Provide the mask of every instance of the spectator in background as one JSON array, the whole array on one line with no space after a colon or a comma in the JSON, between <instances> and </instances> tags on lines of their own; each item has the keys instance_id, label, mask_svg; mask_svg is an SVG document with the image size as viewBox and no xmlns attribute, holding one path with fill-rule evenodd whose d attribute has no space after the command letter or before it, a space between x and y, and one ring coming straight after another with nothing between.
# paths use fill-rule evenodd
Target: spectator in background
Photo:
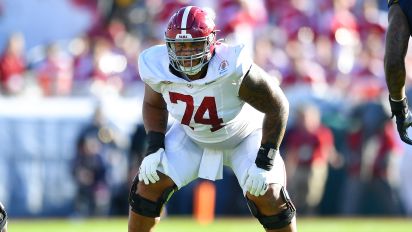
<instances>
[{"instance_id":1,"label":"spectator in background","mask_svg":"<svg viewBox=\"0 0 412 232\"><path fill-rule=\"evenodd\" d=\"M79 160L93 163L90 168L96 175L93 184L84 190L88 190L88 196L95 196L95 204L91 206L95 213L91 215L100 215L115 214L113 215L127 214L128 210L127 194L128 190L127 176L128 172L127 157L125 153L127 145L126 139L122 137L117 128L109 122L105 115L101 106L97 106L95 110L91 124L86 125L80 133L78 140L78 157L87 157ZM80 161L80 167L82 166ZM88 167L86 162L86 168ZM80 186L82 186L81 181Z\"/></svg>"},{"instance_id":2,"label":"spectator in background","mask_svg":"<svg viewBox=\"0 0 412 232\"><path fill-rule=\"evenodd\" d=\"M78 188L75 207L77 212L75 212L81 216L86 216L107 215L109 211L110 194L106 177L107 170L107 166L104 159L104 144L111 140L111 131L103 127L104 119L101 107L97 107L94 113L92 123L84 127L77 140L77 149L73 169L74 177Z\"/></svg>"},{"instance_id":3,"label":"spectator in background","mask_svg":"<svg viewBox=\"0 0 412 232\"><path fill-rule=\"evenodd\" d=\"M76 96L79 95L87 95L90 90L91 80L93 73L93 69L94 65L93 56L94 43L93 39L86 36L78 37L71 41L71 45L73 57L73 89L72 94Z\"/></svg>"},{"instance_id":4,"label":"spectator in background","mask_svg":"<svg viewBox=\"0 0 412 232\"><path fill-rule=\"evenodd\" d=\"M289 183L290 192L292 199L294 199L295 205L301 214L313 214L317 213L317 208L323 196L328 174L328 164L331 163L337 166L338 158L334 145L334 141L332 131L321 124L321 116L318 108L314 105L301 105L298 109L296 122L287 133L285 141L286 156L285 161L287 171L290 179Z\"/></svg>"},{"instance_id":5,"label":"spectator in background","mask_svg":"<svg viewBox=\"0 0 412 232\"><path fill-rule=\"evenodd\" d=\"M24 87L24 76L25 72L26 64L24 57L24 51L25 41L23 35L19 33L15 33L10 36L5 49L3 53L0 58L0 94L2 91L4 95L13 95L21 93Z\"/></svg>"},{"instance_id":6,"label":"spectator in background","mask_svg":"<svg viewBox=\"0 0 412 232\"><path fill-rule=\"evenodd\" d=\"M123 90L134 87L133 85L139 80L135 64L136 55L138 52L138 41L126 33L121 33L116 38L114 44L110 39L103 37L93 37L95 38L84 37L78 38L72 41L73 46L74 64L74 86L73 93L76 95L84 95L93 94L99 96L109 93L118 94L122 94Z\"/></svg>"},{"instance_id":7,"label":"spectator in background","mask_svg":"<svg viewBox=\"0 0 412 232\"><path fill-rule=\"evenodd\" d=\"M349 152L347 160L347 177L343 202L343 213L347 215L357 215L361 214L378 215L398 215L400 211L399 199L396 192L396 185L397 181L393 172L396 168L395 161L399 152L395 130L391 121L380 100L364 100L354 107L351 114L352 123L352 127L347 139Z\"/></svg>"},{"instance_id":8,"label":"spectator in background","mask_svg":"<svg viewBox=\"0 0 412 232\"><path fill-rule=\"evenodd\" d=\"M108 185L106 179L106 169L101 152L101 145L97 138L91 135L80 138L77 147L77 152L73 167L74 169L74 177L78 188L75 203L75 209L80 216L87 216L106 215L108 211L109 199L108 193L109 195Z\"/></svg>"},{"instance_id":9,"label":"spectator in background","mask_svg":"<svg viewBox=\"0 0 412 232\"><path fill-rule=\"evenodd\" d=\"M93 69L91 78L92 80L91 92L97 96L101 96L110 93L119 94L123 87L123 81L121 78L121 74L125 69L127 65L127 60L123 55L118 53L110 40L104 37L98 37L94 39L94 44L92 52L93 60Z\"/></svg>"},{"instance_id":10,"label":"spectator in background","mask_svg":"<svg viewBox=\"0 0 412 232\"><path fill-rule=\"evenodd\" d=\"M57 43L50 43L46 48L46 56L44 60L40 63L37 69L37 78L39 85L41 88L44 96L66 96L71 94L72 88L73 70L73 66L71 57L65 55Z\"/></svg>"},{"instance_id":11,"label":"spectator in background","mask_svg":"<svg viewBox=\"0 0 412 232\"><path fill-rule=\"evenodd\" d=\"M115 68L112 72L114 76L118 76L122 84L120 91L122 95L129 95L137 94L133 91L140 91L136 89L136 83L139 83L140 79L137 72L137 56L140 52L141 42L139 37L133 36L126 30L126 26L123 22L118 19L114 18L109 22L107 30L109 31L110 37L113 42L115 56L118 61L117 62L119 67Z\"/></svg>"}]
</instances>

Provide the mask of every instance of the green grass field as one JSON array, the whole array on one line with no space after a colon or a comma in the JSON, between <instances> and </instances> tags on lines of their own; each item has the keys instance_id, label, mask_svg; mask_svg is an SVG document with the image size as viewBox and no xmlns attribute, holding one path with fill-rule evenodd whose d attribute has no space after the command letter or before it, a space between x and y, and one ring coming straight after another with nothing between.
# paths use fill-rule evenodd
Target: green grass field
<instances>
[{"instance_id":1,"label":"green grass field","mask_svg":"<svg viewBox=\"0 0 412 232\"><path fill-rule=\"evenodd\" d=\"M299 232L408 232L412 231L412 218L400 219L382 218L302 218L298 220L298 228ZM98 219L76 220L72 219L64 220L10 220L8 228L10 232L127 232L127 218L120 219ZM163 219L157 228L156 232L247 232L264 231L258 222L252 218L218 219L212 223L207 225L201 225L191 218L170 218Z\"/></svg>"}]
</instances>

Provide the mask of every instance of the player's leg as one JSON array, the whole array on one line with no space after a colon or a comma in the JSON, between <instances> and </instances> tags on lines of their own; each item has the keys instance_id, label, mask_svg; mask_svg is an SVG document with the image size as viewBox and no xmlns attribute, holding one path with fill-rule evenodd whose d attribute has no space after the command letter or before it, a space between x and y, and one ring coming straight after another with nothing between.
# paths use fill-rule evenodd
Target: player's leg
<instances>
[{"instance_id":1,"label":"player's leg","mask_svg":"<svg viewBox=\"0 0 412 232\"><path fill-rule=\"evenodd\" d=\"M286 189L282 185L278 184L270 184L268 191L262 196L257 197L252 195L247 192L246 195L248 205L252 213L260 222L267 232L293 232L297 231L296 224L295 212L296 210L287 193Z\"/></svg>"},{"instance_id":2,"label":"player's leg","mask_svg":"<svg viewBox=\"0 0 412 232\"><path fill-rule=\"evenodd\" d=\"M166 135L165 144L165 157L161 160L162 165L158 167L159 181L153 184L145 185L144 182L139 182L136 177L131 189L129 200L131 207L129 214L129 232L148 232L152 231L154 227L159 220L161 209L173 192L197 178L198 168L203 152L200 148L187 137L180 125L174 124Z\"/></svg>"},{"instance_id":3,"label":"player's leg","mask_svg":"<svg viewBox=\"0 0 412 232\"><path fill-rule=\"evenodd\" d=\"M259 221L267 231L274 232L293 232L297 231L296 226L295 209L286 191L286 175L284 163L281 156L277 156L274 161L274 165L269 178L269 188L265 195L256 197L246 192L245 184L247 175L247 170L254 162L260 145L261 135L261 131L259 130L254 132L241 142L228 156L224 163L232 168L242 188L247 200L251 212Z\"/></svg>"},{"instance_id":4,"label":"player's leg","mask_svg":"<svg viewBox=\"0 0 412 232\"><path fill-rule=\"evenodd\" d=\"M158 221L164 204L165 204L172 193L178 189L171 178L161 173L159 173L160 180L153 184L145 185L144 182L139 182L137 176L135 179L131 191L129 199L130 203L129 217L128 230L130 232L150 232Z\"/></svg>"}]
</instances>

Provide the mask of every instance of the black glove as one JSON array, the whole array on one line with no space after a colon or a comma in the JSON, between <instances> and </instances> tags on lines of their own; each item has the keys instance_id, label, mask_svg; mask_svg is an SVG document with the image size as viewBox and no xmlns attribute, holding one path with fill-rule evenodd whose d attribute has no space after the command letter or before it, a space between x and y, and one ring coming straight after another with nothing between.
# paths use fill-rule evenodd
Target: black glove
<instances>
[{"instance_id":1,"label":"black glove","mask_svg":"<svg viewBox=\"0 0 412 232\"><path fill-rule=\"evenodd\" d=\"M389 96L389 100L392 113L392 119L395 115L396 119L397 129L400 136L401 140L408 144L412 145L412 141L408 136L407 132L407 128L411 126L412 124L412 117L411 113L408 108L408 104L406 96L403 100L399 101L393 101Z\"/></svg>"}]
</instances>

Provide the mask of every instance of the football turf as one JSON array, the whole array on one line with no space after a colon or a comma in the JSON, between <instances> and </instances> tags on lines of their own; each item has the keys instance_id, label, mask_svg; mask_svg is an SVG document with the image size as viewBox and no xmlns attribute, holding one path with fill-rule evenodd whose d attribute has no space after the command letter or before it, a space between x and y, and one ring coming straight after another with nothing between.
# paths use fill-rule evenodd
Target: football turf
<instances>
[{"instance_id":1,"label":"football turf","mask_svg":"<svg viewBox=\"0 0 412 232\"><path fill-rule=\"evenodd\" d=\"M401 219L387 218L302 218L298 220L298 231L301 232L392 232L408 232L412 231L412 218ZM10 220L8 228L10 232L127 232L127 218L115 219L109 219L87 219L83 220L75 219L65 219L17 220ZM258 222L251 218L232 218L228 219L220 218L207 225L202 225L190 218L180 218L171 217L164 218L158 226L156 232L246 232L264 231Z\"/></svg>"}]
</instances>

